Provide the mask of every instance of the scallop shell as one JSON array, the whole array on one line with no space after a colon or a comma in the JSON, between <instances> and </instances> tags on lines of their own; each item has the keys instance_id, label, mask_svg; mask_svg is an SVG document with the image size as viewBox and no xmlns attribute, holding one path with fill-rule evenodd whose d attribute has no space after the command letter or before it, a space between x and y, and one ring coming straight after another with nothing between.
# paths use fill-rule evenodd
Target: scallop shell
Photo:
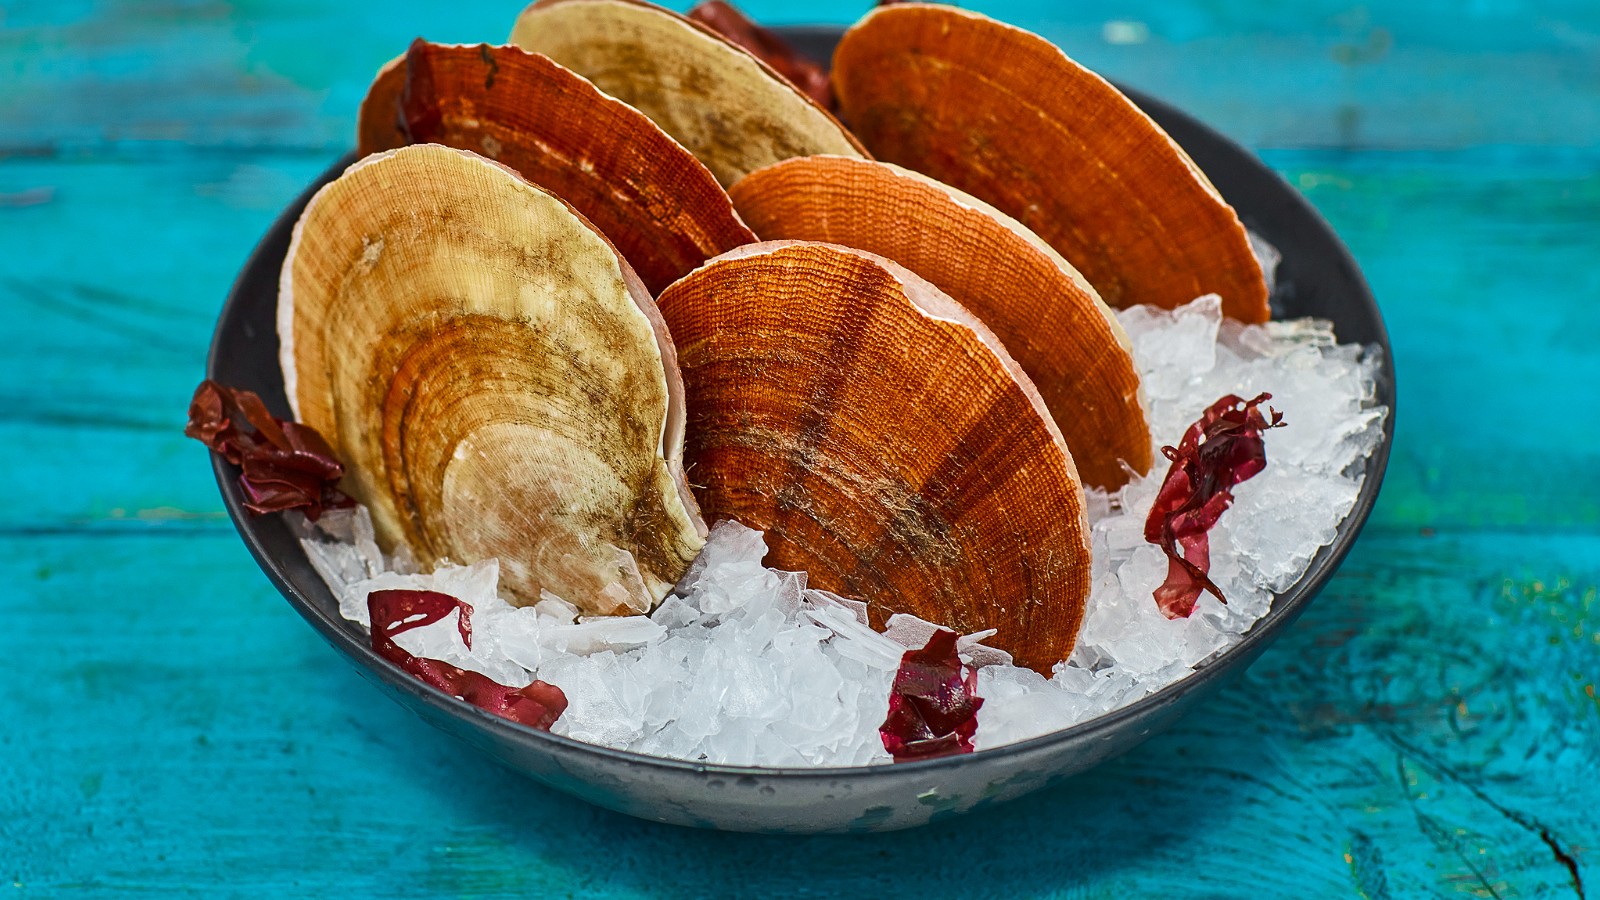
<instances>
[{"instance_id":1,"label":"scallop shell","mask_svg":"<svg viewBox=\"0 0 1600 900\"><path fill-rule=\"evenodd\" d=\"M705 166L639 111L599 91L587 80L544 57L513 46L441 45L418 40L412 44L404 65L383 71L368 97L395 95L402 138L408 142L431 142L473 151L501 162L570 203L614 242L653 294L713 256L755 239L734 211L729 198ZM363 119L360 133L382 133ZM380 103L371 104L375 116Z\"/></svg>"},{"instance_id":2,"label":"scallop shell","mask_svg":"<svg viewBox=\"0 0 1600 900\"><path fill-rule=\"evenodd\" d=\"M842 115L873 154L931 176L985 200L1027 225L1082 272L1111 306L1148 304L1171 309L1209 292L1220 294L1225 314L1250 323L1269 318L1267 285L1237 215L1177 144L1117 89L1039 36L971 12L940 5L898 3L873 10L845 34L833 59L833 80Z\"/></svg>"},{"instance_id":3,"label":"scallop shell","mask_svg":"<svg viewBox=\"0 0 1600 900\"><path fill-rule=\"evenodd\" d=\"M989 326L1034 384L1063 434L1085 484L1113 490L1128 481L1128 469L1147 474L1152 462L1152 445L1129 339L1110 311L1082 276L1022 224L975 198L926 177L883 162L820 156L783 161L753 173L734 185L730 192L740 213L763 240L788 239L832 242L888 257L928 280Z\"/></svg>"},{"instance_id":4,"label":"scallop shell","mask_svg":"<svg viewBox=\"0 0 1600 900\"><path fill-rule=\"evenodd\" d=\"M991 332L942 292L902 266L867 252L830 244L781 241L750 245L718 257L663 292L659 302L679 348L688 405L687 466L708 519L732 518L767 531L769 566L806 571L812 586L868 600L875 625L900 611L965 632L999 629L991 644L1011 652L1019 663L1043 672L1070 653L1091 583L1083 493L1071 455L1036 391Z\"/></svg>"},{"instance_id":5,"label":"scallop shell","mask_svg":"<svg viewBox=\"0 0 1600 900\"><path fill-rule=\"evenodd\" d=\"M519 15L510 42L549 57L594 82L601 90L641 110L698 157L725 187L756 168L787 158L825 153L852 156L866 156L858 141L830 114L756 57L704 26L663 8L635 0L540 0Z\"/></svg>"},{"instance_id":6,"label":"scallop shell","mask_svg":"<svg viewBox=\"0 0 1600 900\"><path fill-rule=\"evenodd\" d=\"M409 143L399 118L399 103L405 87L406 55L402 54L382 66L359 107L357 130L357 154L362 157L378 152L399 148Z\"/></svg>"},{"instance_id":7,"label":"scallop shell","mask_svg":"<svg viewBox=\"0 0 1600 900\"><path fill-rule=\"evenodd\" d=\"M522 603L535 602L548 589L590 614L645 611L681 577L703 544L705 529L682 478L683 406L674 350L649 295L607 240L564 202L491 160L439 145L416 145L363 158L315 195L296 226L281 279L278 324L285 388L297 418L324 435L348 468L342 486L369 507L381 541L390 547L403 540L429 567L441 560L500 559L502 588Z\"/></svg>"}]
</instances>

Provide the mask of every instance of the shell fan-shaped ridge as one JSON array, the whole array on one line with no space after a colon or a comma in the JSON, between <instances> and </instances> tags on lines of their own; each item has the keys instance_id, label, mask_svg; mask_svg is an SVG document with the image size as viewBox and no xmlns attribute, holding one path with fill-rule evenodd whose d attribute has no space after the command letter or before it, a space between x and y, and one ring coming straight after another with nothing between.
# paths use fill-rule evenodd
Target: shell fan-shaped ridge
<instances>
[{"instance_id":1,"label":"shell fan-shaped ridge","mask_svg":"<svg viewBox=\"0 0 1600 900\"><path fill-rule=\"evenodd\" d=\"M418 39L400 63L387 66L369 91L358 130L364 145L395 133L401 143L438 143L494 158L572 205L613 242L654 294L710 257L754 240L710 171L644 114L601 91L587 80L546 57L511 46L434 44Z\"/></svg>"},{"instance_id":2,"label":"shell fan-shaped ridge","mask_svg":"<svg viewBox=\"0 0 1600 900\"><path fill-rule=\"evenodd\" d=\"M689 414L685 461L708 519L733 518L768 533L768 565L807 572L811 585L869 601L875 625L902 611L965 632L998 628L990 643L1012 653L1019 664L1045 672L1071 652L1091 583L1083 492L1072 457L1037 393L991 332L938 289L895 262L858 250L830 244L778 241L747 246L718 257L663 292L659 301L679 349Z\"/></svg>"},{"instance_id":3,"label":"shell fan-shaped ridge","mask_svg":"<svg viewBox=\"0 0 1600 900\"><path fill-rule=\"evenodd\" d=\"M748 175L730 189L737 209L761 238L821 241L859 248L896 261L934 284L991 329L1035 385L1064 437L1086 485L1115 490L1127 481L1129 470L1145 474L1152 464L1152 444L1130 342L1113 315L1080 274L1020 223L977 199L917 173L876 161L821 156L786 160Z\"/></svg>"},{"instance_id":4,"label":"shell fan-shaped ridge","mask_svg":"<svg viewBox=\"0 0 1600 900\"><path fill-rule=\"evenodd\" d=\"M547 56L588 79L606 93L639 109L698 157L725 187L753 170L785 158L822 154L866 156L859 142L831 114L755 56L705 26L656 5L635 0L541 0L524 10L513 28L511 43Z\"/></svg>"},{"instance_id":5,"label":"shell fan-shaped ridge","mask_svg":"<svg viewBox=\"0 0 1600 900\"><path fill-rule=\"evenodd\" d=\"M846 32L833 57L832 78L842 115L873 156L921 172L984 200L1030 227L1084 275L1107 303L1119 308L1141 303L1172 309L1209 292L1221 295L1226 315L1255 324L1269 319L1267 283L1239 218L1188 156L1155 122L1106 80L1080 65L1043 37L966 10L926 3L897 3L876 8Z\"/></svg>"},{"instance_id":6,"label":"shell fan-shaped ridge","mask_svg":"<svg viewBox=\"0 0 1600 900\"><path fill-rule=\"evenodd\" d=\"M348 468L343 487L369 507L381 541L391 547L403 539L426 567L442 560L500 559L502 589L520 603L536 602L547 589L592 614L645 611L671 589L703 545L705 530L681 474L683 411L675 353L651 298L612 245L571 207L500 164L461 150L424 143L366 157L316 194L296 226L280 284L278 326L285 387L298 419L323 434Z\"/></svg>"}]
</instances>

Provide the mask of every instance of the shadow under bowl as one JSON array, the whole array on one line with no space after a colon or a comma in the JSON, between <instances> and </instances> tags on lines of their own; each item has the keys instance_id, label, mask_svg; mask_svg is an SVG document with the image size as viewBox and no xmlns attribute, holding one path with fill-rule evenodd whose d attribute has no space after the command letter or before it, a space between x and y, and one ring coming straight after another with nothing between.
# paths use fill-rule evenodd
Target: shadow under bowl
<instances>
[{"instance_id":1,"label":"shadow under bowl","mask_svg":"<svg viewBox=\"0 0 1600 900\"><path fill-rule=\"evenodd\" d=\"M1393 437L1395 390L1389 342L1377 305L1352 257L1327 224L1301 196L1251 154L1173 107L1124 88L1193 158L1249 227L1278 248L1283 256L1272 301L1274 318L1317 317L1332 320L1340 341L1379 345L1384 353L1376 400L1389 407L1384 441L1366 462L1365 479L1356 505L1301 578L1274 599L1270 610L1236 645L1204 664L1193 675L1104 716L1038 738L972 754L901 764L851 768L760 768L685 762L599 747L508 722L426 686L373 653L363 630L340 617L336 601L312 567L281 515L254 517L244 510L233 467L214 457L215 472L227 510L255 559L290 604L366 678L423 719L532 779L601 806L649 820L724 830L785 833L884 831L912 827L1022 796L1088 769L1130 749L1167 726L1253 662L1327 583L1352 546L1376 501ZM276 415L288 414L279 367L275 319L279 273L294 224L313 193L354 160L346 156L329 169L278 217L242 270L221 313L208 360L208 377L259 393ZM793 28L780 30L813 58L828 59L839 29Z\"/></svg>"}]
</instances>

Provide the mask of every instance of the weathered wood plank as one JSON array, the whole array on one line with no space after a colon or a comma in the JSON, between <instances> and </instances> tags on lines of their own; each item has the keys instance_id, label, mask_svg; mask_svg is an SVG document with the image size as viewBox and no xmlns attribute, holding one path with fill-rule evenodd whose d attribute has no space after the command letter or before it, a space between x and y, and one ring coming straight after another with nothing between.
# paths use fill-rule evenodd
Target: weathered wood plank
<instances>
[{"instance_id":1,"label":"weathered wood plank","mask_svg":"<svg viewBox=\"0 0 1600 900\"><path fill-rule=\"evenodd\" d=\"M1600 536L1551 545L1546 538L1489 533L1431 537L1376 534L1365 539L1344 574L1296 628L1238 683L1161 739L1064 787L992 812L902 835L804 839L705 834L630 820L542 790L494 767L379 697L286 610L229 535L141 539L1 538L0 652L29 675L25 690L0 694L0 719L41 726L4 731L0 790L0 875L23 884L25 896L78 886L90 894L357 890L503 897L568 893L595 897L909 894L915 896L1237 896L1243 884L1270 896L1555 895L1571 889L1557 849L1589 870L1600 829L1595 815L1600 709L1592 695L1600 624Z\"/></svg>"},{"instance_id":2,"label":"weathered wood plank","mask_svg":"<svg viewBox=\"0 0 1600 900\"><path fill-rule=\"evenodd\" d=\"M201 377L214 320L235 273L276 212L328 163L306 154L190 154L133 161L0 159L0 190L47 188L50 201L20 208L0 208L0 321L15 338L0 361L0 445L45 467L34 477L18 479L0 505L0 529L44 528L127 519L176 521L220 515L219 497L181 431L187 399Z\"/></svg>"},{"instance_id":3,"label":"weathered wood plank","mask_svg":"<svg viewBox=\"0 0 1600 900\"><path fill-rule=\"evenodd\" d=\"M239 205L203 185L243 181L158 159L131 166L37 164L36 174L58 185L59 222L141 237L149 250L84 268L40 241L0 292L0 315L33 336L7 364L41 379L17 394L0 445L33 449L3 513L6 652L38 676L0 702L0 720L60 723L46 731L9 731L0 847L29 848L13 866L22 884L158 894L215 885L217 859L240 871L240 887L389 890L410 882L493 897L583 885L606 896L640 896L677 854L725 856L692 890L731 897L752 878L774 893L808 872L811 853L836 861L814 890L856 893L877 884L880 851L918 861L910 885L929 892L969 868L994 874L991 897L1070 892L1064 884L1139 895L1184 886L1221 895L1244 880L1305 896L1364 890L1369 897L1468 888L1535 895L1561 887L1563 870L1542 832L1587 871L1596 842L1594 761L1600 754L1595 589L1600 580L1590 419L1568 414L1570 377L1594 365L1596 349L1575 338L1594 305L1593 233L1575 227L1593 206L1594 180L1582 166L1535 152L1483 165L1472 156L1274 154L1268 157L1317 200L1366 261L1396 335L1404 412L1391 479L1373 526L1327 597L1242 683L1153 746L1056 792L970 824L858 843L815 840L795 862L772 866L770 841L667 831L589 810L493 770L391 707L344 668L272 594L221 520L202 452L175 431L217 303L254 232L318 165L300 156L254 156L228 165L274 172L258 200ZM638 867L618 874L546 835L576 817L606 845L631 847ZM172 199L171 219L213 234L216 250L193 255L184 229L140 229L136 214L150 192ZM102 328L54 308L61 301L90 311L111 295L101 320L139 326ZM1482 343L1517 326L1517 353L1483 354ZM1109 809L1099 837L1058 826ZM187 356L146 347L148 332L193 344ZM1000 852L981 829L1004 828L1027 835ZM168 286L166 296L112 293L122 283ZM1464 414L1459 398L1482 393L1488 413ZM146 606L135 615L97 620L95 609ZM1507 428L1507 404L1542 429ZM125 224L95 225L82 203Z\"/></svg>"},{"instance_id":4,"label":"weathered wood plank","mask_svg":"<svg viewBox=\"0 0 1600 900\"><path fill-rule=\"evenodd\" d=\"M1172 0L1132 0L1114 6L987 0L972 7L1040 30L1090 66L1179 104L1253 147L1457 147L1491 143L1591 147L1600 142L1600 77L1592 63L1600 40L1600 7L1582 0L1502 0L1464 5L1450 0L1393 0L1355 5L1339 0L1262 5ZM400 0L384 4L381 16L364 4L199 0L107 0L9 3L0 28L0 58L13 60L0 101L0 152L102 152L125 143L172 142L229 147L308 147L335 153L348 146L352 113L373 72L418 34L444 41L503 41L522 0L458 4ZM869 5L859 0L834 0L796 5L765 1L744 4L768 22L849 22Z\"/></svg>"},{"instance_id":5,"label":"weathered wood plank","mask_svg":"<svg viewBox=\"0 0 1600 900\"><path fill-rule=\"evenodd\" d=\"M1377 521L1437 529L1489 527L1596 533L1600 525L1600 453L1595 442L1598 404L1579 386L1600 384L1600 269L1600 152L1484 148L1451 154L1266 151L1263 156L1316 204L1359 259L1387 319L1395 351L1400 394L1397 441Z\"/></svg>"},{"instance_id":6,"label":"weathered wood plank","mask_svg":"<svg viewBox=\"0 0 1600 900\"><path fill-rule=\"evenodd\" d=\"M0 894L82 896L371 893L473 896L1239 896L1575 896L1574 869L1596 891L1600 840L1600 421L1590 387L1600 377L1600 69L1600 7L1578 0L1376 3L1354 12L1336 0L1257 6L1190 0L1131 0L1116 7L1015 2L980 7L1050 33L1086 62L1177 102L1256 146L1288 147L1265 156L1320 207L1360 257L1388 317L1400 366L1399 432L1386 490L1369 530L1326 595L1240 682L1156 742L1050 793L964 820L885 837L776 839L675 830L614 816L524 783L428 729L362 683L274 596L223 519L202 450L177 434L220 298L272 214L346 145L369 71L418 32L446 40L499 39L519 3L354 5L260 0L30 0L0 7L0 367L0 652L10 663L0 713ZM860 6L831 1L799 8L747 4L774 21L851 19Z\"/></svg>"}]
</instances>

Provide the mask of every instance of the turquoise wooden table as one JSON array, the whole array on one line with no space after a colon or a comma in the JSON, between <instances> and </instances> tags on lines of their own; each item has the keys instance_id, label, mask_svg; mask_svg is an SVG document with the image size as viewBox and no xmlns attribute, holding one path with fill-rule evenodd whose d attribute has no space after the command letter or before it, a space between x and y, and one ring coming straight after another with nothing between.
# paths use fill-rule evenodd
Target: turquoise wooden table
<instances>
[{"instance_id":1,"label":"turquoise wooden table","mask_svg":"<svg viewBox=\"0 0 1600 900\"><path fill-rule=\"evenodd\" d=\"M0 897L399 895L466 897L1025 896L1563 897L1600 895L1600 376L1600 7L1591 0L1302 0L1265 4L1216 0L1123 0L1077 4L990 0L979 7L1048 34L1085 63L1182 106L1253 148L1320 207L1363 263L1393 332L1401 395L1395 453L1379 508L1340 575L1301 621L1240 680L1165 736L1061 788L970 818L889 836L801 839L703 833L632 821L526 783L437 734L362 682L272 591L225 520L202 448L179 434L219 305L236 270L277 210L351 144L355 107L373 70L417 34L454 42L504 38L518 2L436 3L419 0L0 0L0 660ZM803 6L751 3L769 21L850 21L858 4L821 0Z\"/></svg>"}]
</instances>

